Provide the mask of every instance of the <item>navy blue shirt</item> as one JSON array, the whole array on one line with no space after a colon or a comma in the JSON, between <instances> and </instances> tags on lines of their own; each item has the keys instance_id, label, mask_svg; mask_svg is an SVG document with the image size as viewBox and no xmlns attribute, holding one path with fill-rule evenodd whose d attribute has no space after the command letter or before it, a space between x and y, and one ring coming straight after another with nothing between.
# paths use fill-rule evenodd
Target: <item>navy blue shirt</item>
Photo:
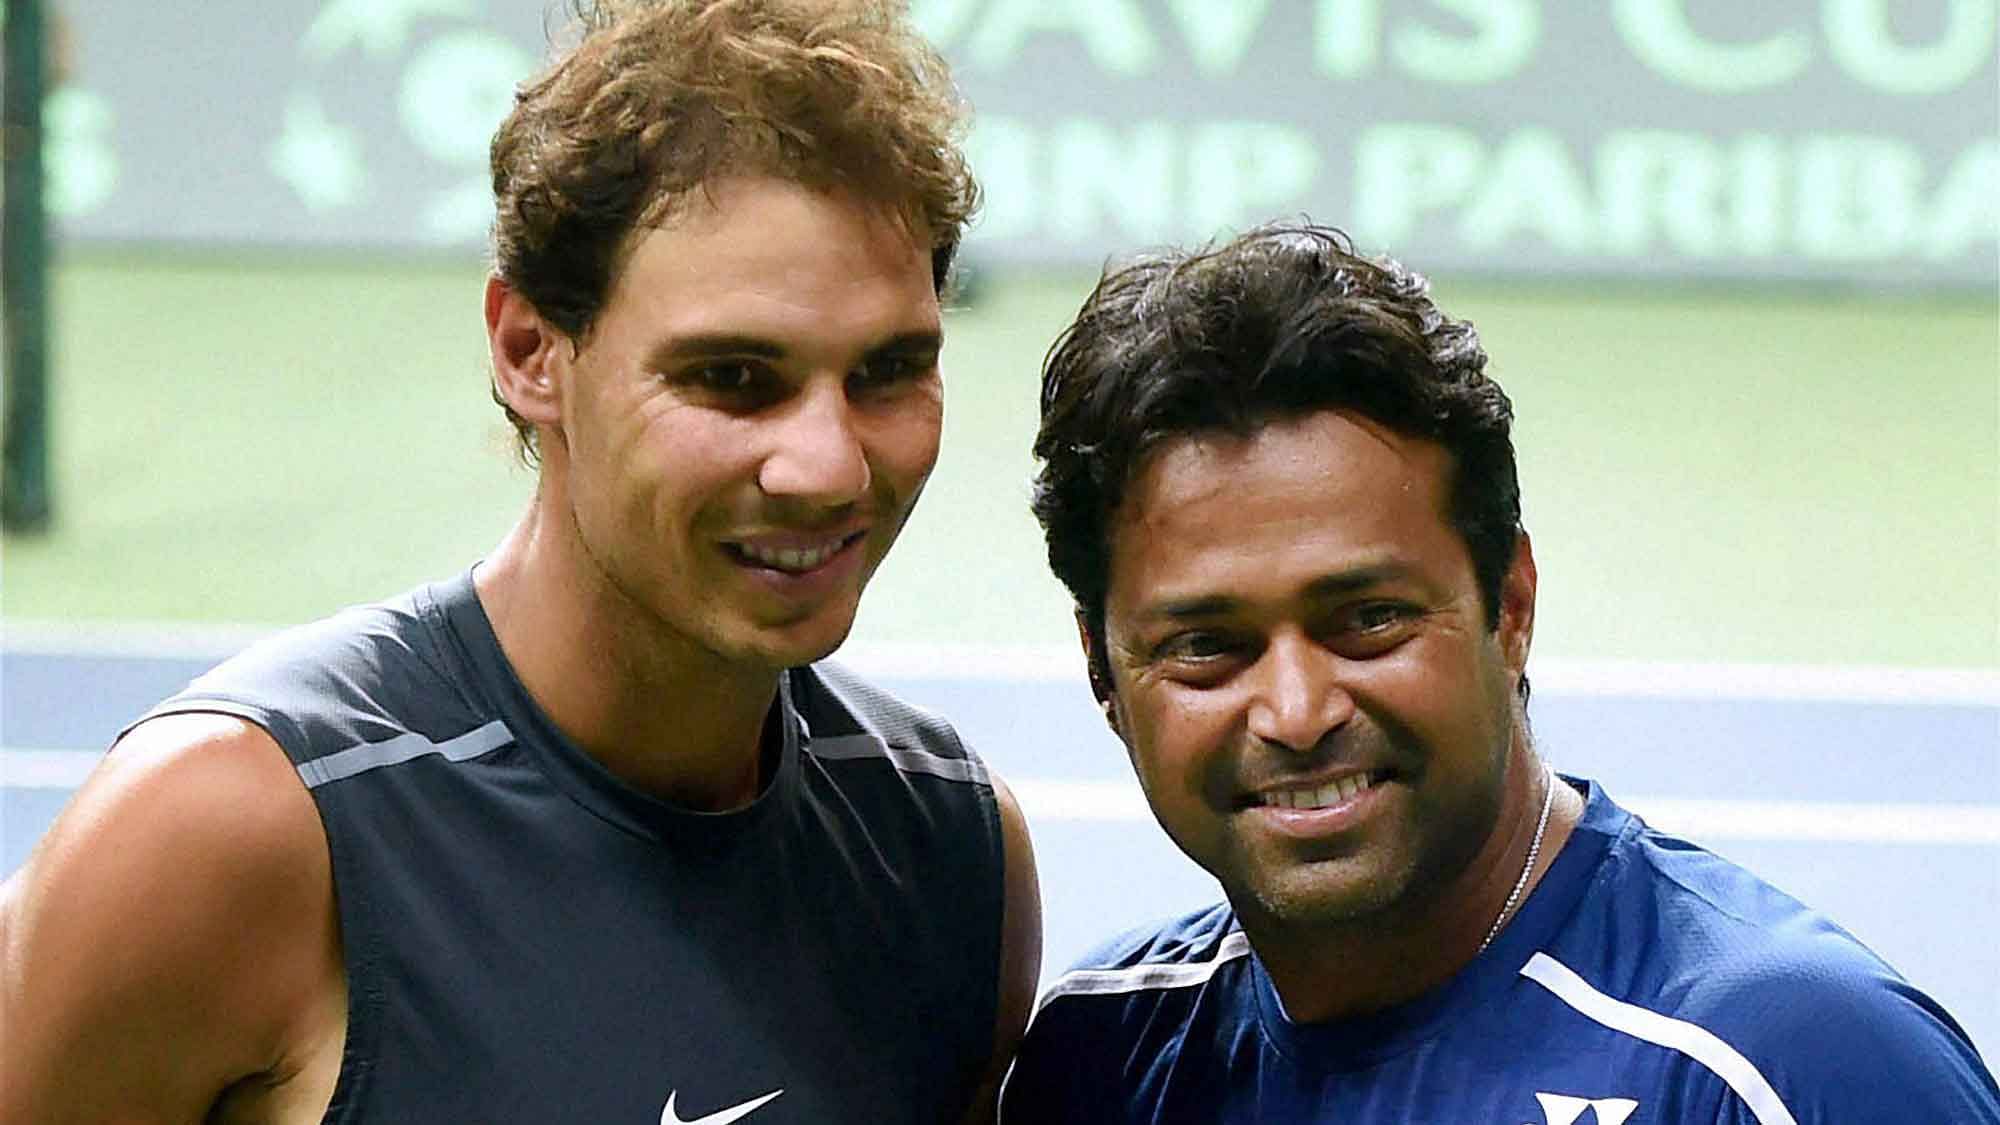
<instances>
[{"instance_id":1,"label":"navy blue shirt","mask_svg":"<svg viewBox=\"0 0 2000 1125\"><path fill-rule=\"evenodd\" d=\"M1655 832L1588 783L1584 818L1521 910L1488 950L1433 993L1377 1014L1320 1024L1294 1023L1226 904L1121 936L1082 960L1045 994L1004 1094L1004 1125L1231 1122L1338 1123L1342 1125L1863 1125L2000 1125L2000 1093L1961 1029L1943 1010L1838 927L1743 870L1686 842Z\"/></svg>"},{"instance_id":2,"label":"navy blue shirt","mask_svg":"<svg viewBox=\"0 0 2000 1125\"><path fill-rule=\"evenodd\" d=\"M992 1051L1003 891L1000 827L986 770L943 721L897 702L830 664L786 672L775 703L773 777L748 807L714 815L677 808L624 785L551 724L513 676L466 576L281 635L220 666L150 713L205 711L237 715L267 729L295 764L327 831L350 996L346 1048L328 1122L504 1123L694 1121L762 1099L744 1125L862 1121L935 1125L961 1115ZM664 712L688 705L663 696Z\"/></svg>"}]
</instances>

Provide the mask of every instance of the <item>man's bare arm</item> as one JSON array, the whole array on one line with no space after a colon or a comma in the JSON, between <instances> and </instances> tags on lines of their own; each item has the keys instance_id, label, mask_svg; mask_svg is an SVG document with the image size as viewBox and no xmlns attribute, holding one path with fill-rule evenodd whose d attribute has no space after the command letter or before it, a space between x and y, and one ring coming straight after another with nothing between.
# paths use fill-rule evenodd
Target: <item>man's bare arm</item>
<instances>
[{"instance_id":1,"label":"man's bare arm","mask_svg":"<svg viewBox=\"0 0 2000 1125\"><path fill-rule=\"evenodd\" d=\"M1040 968L1042 937L1041 907L1035 862L1026 822L1010 789L996 776L992 777L1002 828L1005 870L1005 895L999 975L999 1003L993 1057L964 1125L987 1125L996 1119L999 1088L1025 1030L1033 1007Z\"/></svg>"},{"instance_id":2,"label":"man's bare arm","mask_svg":"<svg viewBox=\"0 0 2000 1125\"><path fill-rule=\"evenodd\" d=\"M287 758L262 730L220 715L186 715L150 720L125 738L85 784L20 871L0 891L0 1120L28 1122L193 1122L205 1119L231 1088L271 1089L298 1068L302 1042L339 1026L345 1012L327 1012L329 993L341 987L330 863L316 811Z\"/></svg>"}]
</instances>

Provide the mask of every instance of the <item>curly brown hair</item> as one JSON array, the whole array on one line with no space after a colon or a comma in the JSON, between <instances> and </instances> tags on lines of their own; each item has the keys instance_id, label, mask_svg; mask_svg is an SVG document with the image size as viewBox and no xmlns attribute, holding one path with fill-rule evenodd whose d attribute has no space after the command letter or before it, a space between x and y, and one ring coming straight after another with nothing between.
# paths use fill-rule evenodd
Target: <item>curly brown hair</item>
<instances>
[{"instance_id":1,"label":"curly brown hair","mask_svg":"<svg viewBox=\"0 0 2000 1125\"><path fill-rule=\"evenodd\" d=\"M943 294L964 228L980 199L961 150L967 115L942 59L908 24L902 3L888 0L580 0L574 6L577 43L517 90L514 107L493 138L490 161L497 212L492 234L493 271L574 342L585 340L638 229L660 226L697 189L730 175L770 175L879 202L931 243L934 284ZM520 455L531 465L538 457L533 428L509 407L495 386L492 393L516 431Z\"/></svg>"}]
</instances>

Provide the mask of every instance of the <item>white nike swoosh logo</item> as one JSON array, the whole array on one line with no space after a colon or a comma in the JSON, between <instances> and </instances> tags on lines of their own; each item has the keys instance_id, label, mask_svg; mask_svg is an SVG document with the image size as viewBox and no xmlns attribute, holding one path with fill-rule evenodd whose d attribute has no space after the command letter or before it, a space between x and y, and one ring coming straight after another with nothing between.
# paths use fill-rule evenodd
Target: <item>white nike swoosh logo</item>
<instances>
[{"instance_id":1,"label":"white nike swoosh logo","mask_svg":"<svg viewBox=\"0 0 2000 1125\"><path fill-rule=\"evenodd\" d=\"M660 1125L728 1125L741 1119L777 1097L783 1092L783 1088L739 1105L721 1110L691 1121L681 1119L675 1109L676 1093L670 1092L660 1119Z\"/></svg>"}]
</instances>

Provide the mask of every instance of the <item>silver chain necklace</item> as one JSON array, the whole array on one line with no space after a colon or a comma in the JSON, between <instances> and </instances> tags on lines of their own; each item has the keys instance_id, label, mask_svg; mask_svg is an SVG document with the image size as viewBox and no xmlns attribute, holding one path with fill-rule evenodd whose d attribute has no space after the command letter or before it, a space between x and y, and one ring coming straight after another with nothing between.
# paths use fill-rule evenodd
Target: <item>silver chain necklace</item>
<instances>
[{"instance_id":1,"label":"silver chain necklace","mask_svg":"<svg viewBox=\"0 0 2000 1125\"><path fill-rule=\"evenodd\" d=\"M1538 821L1525 864L1507 899L1479 947L1478 953L1483 954L1495 939L1522 895L1538 857L1551 811L1556 784L1554 774L1544 765L1542 772L1545 784L1545 794Z\"/></svg>"}]
</instances>

